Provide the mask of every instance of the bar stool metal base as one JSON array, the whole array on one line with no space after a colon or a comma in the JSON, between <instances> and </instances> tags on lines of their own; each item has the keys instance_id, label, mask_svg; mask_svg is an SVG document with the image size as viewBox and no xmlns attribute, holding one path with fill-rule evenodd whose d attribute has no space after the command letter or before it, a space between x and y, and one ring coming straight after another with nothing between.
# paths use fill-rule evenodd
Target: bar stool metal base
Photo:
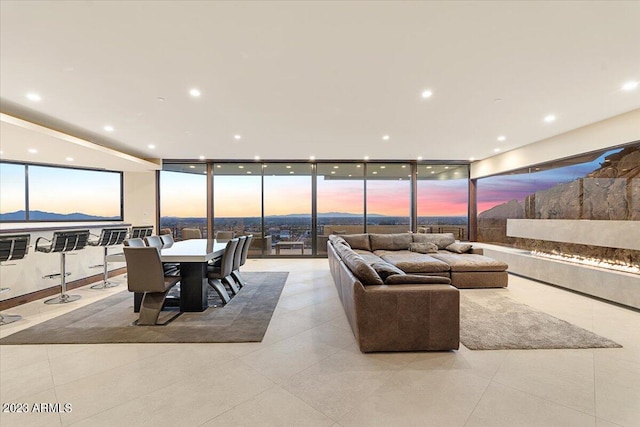
<instances>
[{"instance_id":1,"label":"bar stool metal base","mask_svg":"<svg viewBox=\"0 0 640 427\"><path fill-rule=\"evenodd\" d=\"M13 323L22 319L23 318L19 315L4 315L0 314L0 326L1 326L7 325Z\"/></svg>"},{"instance_id":2,"label":"bar stool metal base","mask_svg":"<svg viewBox=\"0 0 640 427\"><path fill-rule=\"evenodd\" d=\"M0 312L0 326L7 325L13 323L22 319L23 318L19 315L2 315ZM0 293L4 293L9 291L11 289L9 288L0 288Z\"/></svg>"},{"instance_id":3,"label":"bar stool metal base","mask_svg":"<svg viewBox=\"0 0 640 427\"><path fill-rule=\"evenodd\" d=\"M45 304L63 304L73 302L78 300L81 299L81 295L75 295L61 294L60 296L47 300L44 301Z\"/></svg>"},{"instance_id":4,"label":"bar stool metal base","mask_svg":"<svg viewBox=\"0 0 640 427\"><path fill-rule=\"evenodd\" d=\"M94 289L106 289L115 287L119 286L119 283L111 282L107 281L103 281L103 282L93 285L89 288Z\"/></svg>"}]
</instances>

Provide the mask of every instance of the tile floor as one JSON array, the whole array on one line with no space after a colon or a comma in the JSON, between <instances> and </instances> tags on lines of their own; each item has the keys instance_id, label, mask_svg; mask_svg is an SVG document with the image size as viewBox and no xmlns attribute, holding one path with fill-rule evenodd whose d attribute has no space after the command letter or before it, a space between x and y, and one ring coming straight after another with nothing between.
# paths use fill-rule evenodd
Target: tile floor
<instances>
[{"instance_id":1,"label":"tile floor","mask_svg":"<svg viewBox=\"0 0 640 427\"><path fill-rule=\"evenodd\" d=\"M510 286L505 292L512 298L622 343L622 349L485 351L471 351L463 347L457 352L360 354L334 288L325 259L251 260L244 266L247 271L287 271L291 272L265 338L261 343L231 344L168 344L0 346L0 401L4 403L71 403L71 413L0 414L1 426L166 426L510 426L640 426L640 313L511 275ZM82 289L72 291L83 296L81 301L64 307L43 305L40 300L8 311L26 317L20 322L0 328L1 337L121 290L123 286L105 291Z\"/></svg>"}]
</instances>

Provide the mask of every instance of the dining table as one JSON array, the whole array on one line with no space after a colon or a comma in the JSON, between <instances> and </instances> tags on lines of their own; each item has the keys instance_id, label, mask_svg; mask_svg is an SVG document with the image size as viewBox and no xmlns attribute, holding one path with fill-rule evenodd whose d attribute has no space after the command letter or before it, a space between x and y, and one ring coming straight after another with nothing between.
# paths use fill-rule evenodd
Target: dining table
<instances>
[{"instance_id":1,"label":"dining table","mask_svg":"<svg viewBox=\"0 0 640 427\"><path fill-rule=\"evenodd\" d=\"M207 268L208 262L222 256L229 239L191 239L176 242L159 250L162 263L180 263L180 312L202 312L208 308L208 289ZM125 261L123 252L107 256L107 262L121 262ZM143 294L135 293L134 298L134 311L138 312Z\"/></svg>"}]
</instances>

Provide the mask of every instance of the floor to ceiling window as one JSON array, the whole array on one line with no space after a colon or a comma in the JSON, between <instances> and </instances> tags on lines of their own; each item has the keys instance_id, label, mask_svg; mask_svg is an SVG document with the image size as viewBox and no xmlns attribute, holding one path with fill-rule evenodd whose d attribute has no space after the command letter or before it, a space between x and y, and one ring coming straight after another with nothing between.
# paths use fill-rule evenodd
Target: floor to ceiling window
<instances>
[{"instance_id":1,"label":"floor to ceiling window","mask_svg":"<svg viewBox=\"0 0 640 427\"><path fill-rule=\"evenodd\" d=\"M468 204L469 190L467 165L417 164L417 223L419 230L434 233L452 232L457 239L464 240L468 239Z\"/></svg>"},{"instance_id":2,"label":"floor to ceiling window","mask_svg":"<svg viewBox=\"0 0 640 427\"><path fill-rule=\"evenodd\" d=\"M318 163L316 176L317 198L317 254L326 254L326 244L329 234L343 234L362 233L364 229L364 168L362 163Z\"/></svg>"},{"instance_id":3,"label":"floor to ceiling window","mask_svg":"<svg viewBox=\"0 0 640 427\"><path fill-rule=\"evenodd\" d=\"M312 165L305 163L265 163L263 167L264 181L263 193L264 201L264 234L266 239L271 238L272 251L266 255L312 255L312 180Z\"/></svg>"},{"instance_id":4,"label":"floor to ceiling window","mask_svg":"<svg viewBox=\"0 0 640 427\"><path fill-rule=\"evenodd\" d=\"M367 231L373 233L398 233L410 231L411 227L410 219L411 213L411 165L396 163L367 163L366 184L366 201Z\"/></svg>"},{"instance_id":5,"label":"floor to ceiling window","mask_svg":"<svg viewBox=\"0 0 640 427\"><path fill-rule=\"evenodd\" d=\"M215 163L213 170L213 192L214 234L220 231L231 231L237 236L250 234L254 236L251 245L249 255L262 255L263 250L271 251L271 244L265 246L265 241L262 234L262 164L255 163Z\"/></svg>"},{"instance_id":6,"label":"floor to ceiling window","mask_svg":"<svg viewBox=\"0 0 640 427\"><path fill-rule=\"evenodd\" d=\"M160 174L160 228L170 228L175 239L181 239L183 228L195 228L200 229L203 237L207 237L207 187L206 164L197 163L193 164L183 163L185 164L166 164Z\"/></svg>"},{"instance_id":7,"label":"floor to ceiling window","mask_svg":"<svg viewBox=\"0 0 640 427\"><path fill-rule=\"evenodd\" d=\"M25 165L0 162L0 219L10 221L22 221L26 220L26 210Z\"/></svg>"}]
</instances>

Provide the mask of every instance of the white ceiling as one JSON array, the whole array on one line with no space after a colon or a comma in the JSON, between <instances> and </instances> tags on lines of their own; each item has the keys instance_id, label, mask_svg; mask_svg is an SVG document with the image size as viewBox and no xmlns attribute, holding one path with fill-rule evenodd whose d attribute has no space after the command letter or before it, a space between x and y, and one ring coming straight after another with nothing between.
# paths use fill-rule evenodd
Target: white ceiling
<instances>
[{"instance_id":1,"label":"white ceiling","mask_svg":"<svg viewBox=\"0 0 640 427\"><path fill-rule=\"evenodd\" d=\"M255 2L101 1L66 2L4 1L0 2L0 95L4 111L143 158L195 159L201 155L213 159L308 159L311 154L318 159L398 159L453 160L482 159L495 154L493 149L509 150L640 107L640 88L630 92L620 90L623 83L640 79L640 2ZM32 102L24 96L31 91L41 95L42 101ZM192 99L187 92L196 86L203 95ZM542 122L547 113L558 116L554 124ZM433 90L431 99L421 99L423 89ZM108 124L116 128L111 134L102 129ZM508 138L498 143L499 134ZM2 139L2 146L13 143Z\"/></svg>"}]
</instances>

